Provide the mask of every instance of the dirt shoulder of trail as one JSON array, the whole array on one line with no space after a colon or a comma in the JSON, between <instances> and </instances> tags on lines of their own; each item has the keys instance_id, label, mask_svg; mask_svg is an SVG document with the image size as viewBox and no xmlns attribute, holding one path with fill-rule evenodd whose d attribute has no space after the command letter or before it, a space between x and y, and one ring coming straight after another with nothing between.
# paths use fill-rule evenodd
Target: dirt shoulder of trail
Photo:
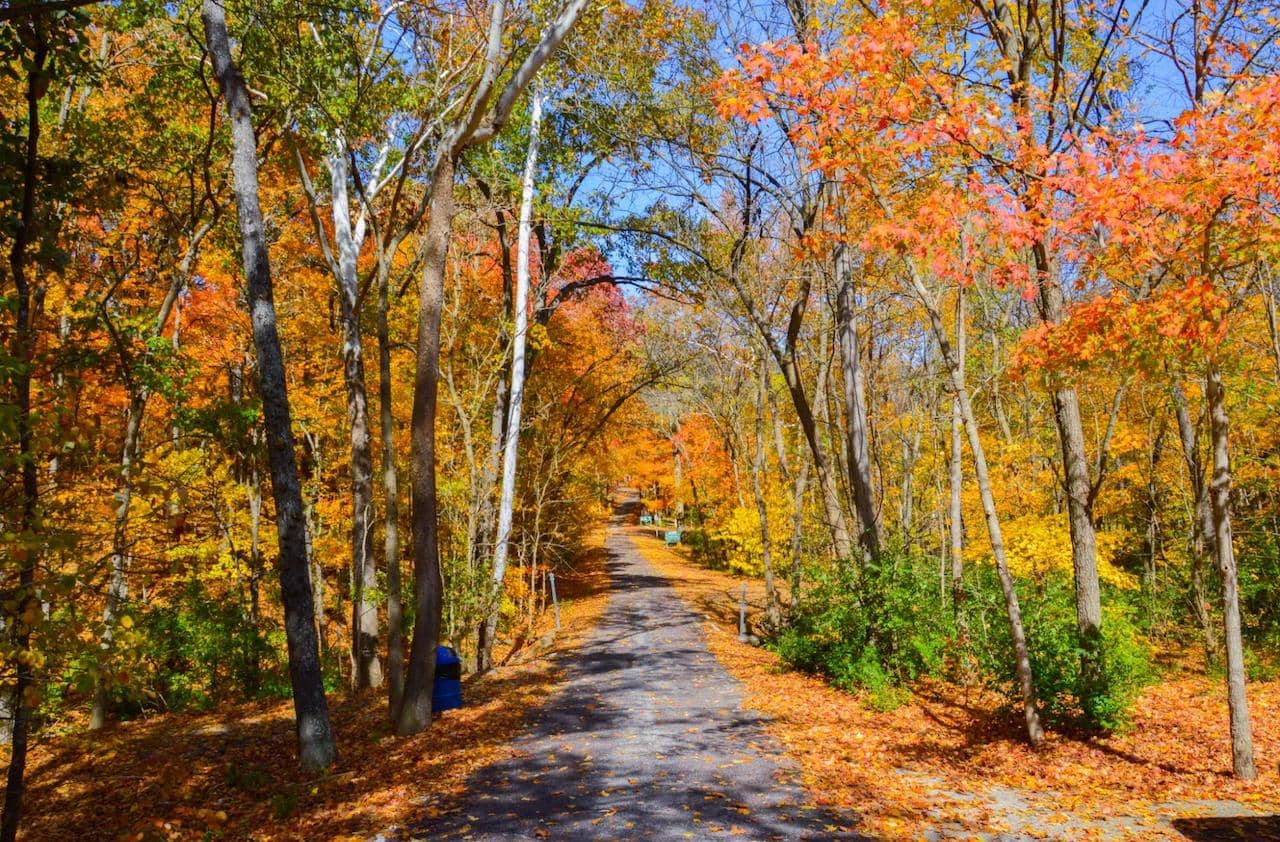
<instances>
[{"instance_id":1,"label":"dirt shoulder of trail","mask_svg":"<svg viewBox=\"0 0 1280 842\"><path fill-rule=\"evenodd\" d=\"M1280 777L1275 766L1280 757L1280 682L1256 682L1249 685L1259 779L1249 784L1232 778L1225 690L1217 683L1198 678L1164 682L1150 687L1138 702L1132 731L1090 741L1051 732L1041 750L1032 750L1021 737L1018 719L993 692L932 681L916 686L909 702L890 712L872 712L855 696L836 689L821 679L787 670L773 652L737 641L738 601L742 584L748 587L749 618L760 619L764 609L763 582L698 566L681 549L669 549L648 530L633 526L631 533L644 556L704 618L710 650L746 688L746 704L768 717L767 727L800 764L805 782L819 804L857 809L863 820L859 830L886 838L1280 840Z\"/></svg>"},{"instance_id":2,"label":"dirt shoulder of trail","mask_svg":"<svg viewBox=\"0 0 1280 842\"><path fill-rule=\"evenodd\" d=\"M533 645L516 653L509 663L476 680L464 681L465 708L447 712L425 733L405 739L392 736L382 691L329 697L340 761L327 775L307 777L296 766L291 702L276 700L223 706L204 714L163 714L115 724L99 734L78 733L41 741L30 754L22 838L91 840L364 839L398 823L421 819L425 792L437 801L461 797L467 779L476 769L507 757L512 740L563 679L552 655L576 648L601 617L610 596L603 525L571 571L558 576L563 629L548 646ZM549 610L531 638L539 641L553 626Z\"/></svg>"}]
</instances>

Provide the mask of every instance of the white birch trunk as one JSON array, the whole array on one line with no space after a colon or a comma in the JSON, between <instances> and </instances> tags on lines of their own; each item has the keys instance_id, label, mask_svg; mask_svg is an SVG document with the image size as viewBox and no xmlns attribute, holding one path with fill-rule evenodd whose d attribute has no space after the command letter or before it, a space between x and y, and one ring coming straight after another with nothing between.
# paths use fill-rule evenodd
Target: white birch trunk
<instances>
[{"instance_id":1,"label":"white birch trunk","mask_svg":"<svg viewBox=\"0 0 1280 842\"><path fill-rule=\"evenodd\" d=\"M361 332L358 274L358 256L366 237L368 217L362 212L353 226L348 188L350 173L347 142L341 132L335 132L327 163L331 181L334 242L338 251L333 265L339 290L343 338L342 353L351 447L350 469L352 488L352 530L351 537L352 621L351 676L353 689L376 688L382 685L382 673L378 653L378 627L377 604L370 595L377 587L372 537L373 490L371 440Z\"/></svg>"},{"instance_id":2,"label":"white birch trunk","mask_svg":"<svg viewBox=\"0 0 1280 842\"><path fill-rule=\"evenodd\" d=\"M493 579L495 596L500 593L505 575L512 524L525 369L525 355L528 325L528 295L530 283L530 249L532 204L539 143L539 131L542 117L543 97L541 93L534 93L531 106L530 138L523 178L517 249L517 268L512 346L511 384L506 437L504 444L497 535L494 551Z\"/></svg>"}]
</instances>

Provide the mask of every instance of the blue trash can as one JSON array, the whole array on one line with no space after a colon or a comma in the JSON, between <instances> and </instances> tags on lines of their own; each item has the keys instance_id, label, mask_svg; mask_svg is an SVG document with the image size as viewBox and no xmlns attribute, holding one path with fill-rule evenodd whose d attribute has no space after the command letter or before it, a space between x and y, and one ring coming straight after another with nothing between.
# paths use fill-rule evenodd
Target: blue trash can
<instances>
[{"instance_id":1,"label":"blue trash can","mask_svg":"<svg viewBox=\"0 0 1280 842\"><path fill-rule=\"evenodd\" d=\"M436 713L462 707L461 682L461 664L457 653L450 647L441 645L437 648L435 673L433 685L432 710Z\"/></svg>"}]
</instances>

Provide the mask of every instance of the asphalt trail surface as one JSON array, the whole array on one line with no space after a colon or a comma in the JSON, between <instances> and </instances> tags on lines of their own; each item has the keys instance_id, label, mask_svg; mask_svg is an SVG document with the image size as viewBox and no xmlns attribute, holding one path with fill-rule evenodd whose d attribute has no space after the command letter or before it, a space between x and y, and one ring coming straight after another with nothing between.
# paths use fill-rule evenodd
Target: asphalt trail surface
<instances>
[{"instance_id":1,"label":"asphalt trail surface","mask_svg":"<svg viewBox=\"0 0 1280 842\"><path fill-rule=\"evenodd\" d=\"M701 839L857 839L854 816L816 808L799 782L797 769L762 727L760 716L743 709L741 688L706 648L700 619L636 550L619 513L613 520L606 545L613 591L605 616L580 648L561 656L567 680L516 743L517 757L481 770L468 783L467 803L409 829L413 838L494 840Z\"/></svg>"}]
</instances>

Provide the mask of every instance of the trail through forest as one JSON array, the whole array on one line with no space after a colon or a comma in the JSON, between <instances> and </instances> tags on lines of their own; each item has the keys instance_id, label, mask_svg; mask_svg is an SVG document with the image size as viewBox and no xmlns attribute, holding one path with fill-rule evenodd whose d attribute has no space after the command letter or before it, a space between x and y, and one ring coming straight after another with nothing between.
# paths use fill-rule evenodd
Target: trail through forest
<instances>
[{"instance_id":1,"label":"trail through forest","mask_svg":"<svg viewBox=\"0 0 1280 842\"><path fill-rule=\"evenodd\" d=\"M852 814L840 815L815 807L798 779L798 770L764 729L758 715L743 708L740 687L707 649L700 619L638 552L622 527L635 501L622 504L612 521L607 545L614 593L604 618L581 648L564 654L567 677L562 691L551 700L518 743L515 759L488 767L468 783L468 801L430 818L412 832L429 838L582 840L607 838L696 839L730 837L757 839L857 839Z\"/></svg>"}]
</instances>

